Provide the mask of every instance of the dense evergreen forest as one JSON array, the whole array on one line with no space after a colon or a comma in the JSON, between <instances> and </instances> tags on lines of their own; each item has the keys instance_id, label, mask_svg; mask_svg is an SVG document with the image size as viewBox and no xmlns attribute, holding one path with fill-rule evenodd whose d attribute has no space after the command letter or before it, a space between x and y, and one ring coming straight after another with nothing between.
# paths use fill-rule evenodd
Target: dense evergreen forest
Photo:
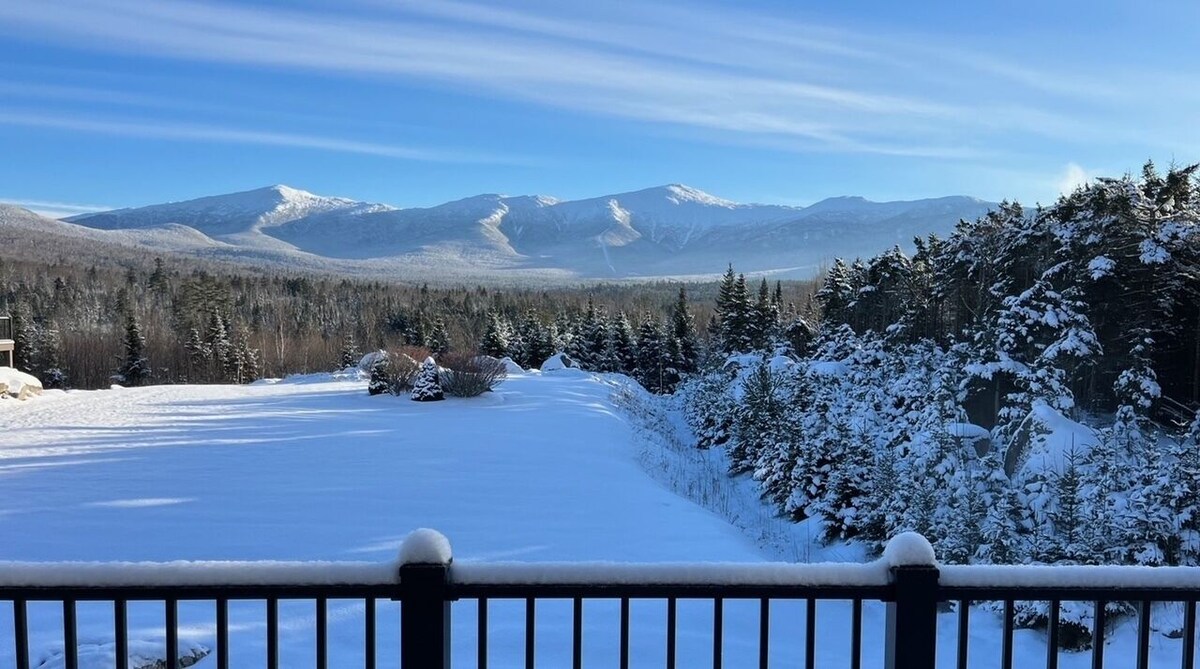
<instances>
[{"instance_id":1,"label":"dense evergreen forest","mask_svg":"<svg viewBox=\"0 0 1200 669\"><path fill-rule=\"evenodd\" d=\"M746 472L758 481L764 497L793 519L812 522L825 542L858 541L877 548L901 530L919 530L933 541L942 560L953 563L1117 563L1155 565L1200 565L1200 326L1200 191L1196 167L1175 168L1162 175L1150 164L1136 177L1100 180L1033 212L1009 202L976 221L963 221L949 238L918 240L912 257L896 249L867 260L835 261L815 295L822 315L807 346L780 332L760 329L755 301L731 271L718 294L712 341L726 363L688 379L676 394L702 447L726 448L733 472ZM1063 619L1076 628L1078 644L1087 643L1090 612L1063 604ZM1037 624L1045 619L1045 603L1020 610L1020 624Z\"/></svg>"},{"instance_id":2,"label":"dense evergreen forest","mask_svg":"<svg viewBox=\"0 0 1200 669\"><path fill-rule=\"evenodd\" d=\"M454 350L509 355L527 367L535 367L556 351L567 351L591 368L632 373L637 339L661 336L663 352L655 355L654 369L675 369L675 339L665 332L672 318L687 313L688 326L672 325L685 341L688 370L694 370L703 353L716 285L667 283L599 284L550 290L509 288L417 285L347 280L326 277L236 273L182 259L146 259L143 265L127 257L112 266L81 266L66 259L51 263L0 256L0 311L14 317L17 366L38 376L48 388L101 388L112 384L248 382L257 378L336 369L357 354L372 350L415 346L439 353ZM810 303L815 286L810 281L775 284L775 302Z\"/></svg>"}]
</instances>

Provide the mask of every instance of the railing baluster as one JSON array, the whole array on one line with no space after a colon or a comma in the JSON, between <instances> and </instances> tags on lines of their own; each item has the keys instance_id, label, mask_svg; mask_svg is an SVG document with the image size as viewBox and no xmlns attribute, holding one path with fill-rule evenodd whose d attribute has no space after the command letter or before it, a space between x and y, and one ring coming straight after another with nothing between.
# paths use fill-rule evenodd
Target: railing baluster
<instances>
[{"instance_id":1,"label":"railing baluster","mask_svg":"<svg viewBox=\"0 0 1200 669\"><path fill-rule=\"evenodd\" d=\"M1092 656L1092 669L1103 669L1104 661L1104 645L1106 618L1106 611L1107 601L1100 600L1095 603L1094 616L1094 624Z\"/></svg>"},{"instance_id":2,"label":"railing baluster","mask_svg":"<svg viewBox=\"0 0 1200 669\"><path fill-rule=\"evenodd\" d=\"M667 638L666 642L667 646L666 651L666 665L667 669L675 669L676 665L677 602L675 598L668 598L667 603L667 627L666 634Z\"/></svg>"},{"instance_id":3,"label":"railing baluster","mask_svg":"<svg viewBox=\"0 0 1200 669\"><path fill-rule=\"evenodd\" d=\"M1060 600L1052 600L1049 602L1048 617L1047 652L1047 658L1046 663L1047 669L1057 669L1058 665L1059 625L1059 614Z\"/></svg>"},{"instance_id":4,"label":"railing baluster","mask_svg":"<svg viewBox=\"0 0 1200 669\"><path fill-rule=\"evenodd\" d=\"M619 652L620 662L620 669L629 669L629 660L630 654L629 650L630 634L630 600L622 597L620 605L620 648Z\"/></svg>"},{"instance_id":5,"label":"railing baluster","mask_svg":"<svg viewBox=\"0 0 1200 669\"><path fill-rule=\"evenodd\" d=\"M271 598L266 601L267 625L267 665L268 669L279 669L278 628L278 616L279 604L278 599Z\"/></svg>"},{"instance_id":6,"label":"railing baluster","mask_svg":"<svg viewBox=\"0 0 1200 669\"><path fill-rule=\"evenodd\" d=\"M78 651L76 614L77 606L75 600L63 600L64 662L65 669L78 669Z\"/></svg>"},{"instance_id":7,"label":"railing baluster","mask_svg":"<svg viewBox=\"0 0 1200 669\"><path fill-rule=\"evenodd\" d=\"M327 669L328 663L327 630L327 618L328 600L322 597L317 599L315 603L316 612L316 619L315 623L316 629L316 665L317 669Z\"/></svg>"},{"instance_id":8,"label":"railing baluster","mask_svg":"<svg viewBox=\"0 0 1200 669\"><path fill-rule=\"evenodd\" d=\"M1149 660L1150 625L1151 601L1142 600L1139 605L1138 626L1137 657L1137 669L1148 669Z\"/></svg>"},{"instance_id":9,"label":"railing baluster","mask_svg":"<svg viewBox=\"0 0 1200 669\"><path fill-rule=\"evenodd\" d=\"M114 603L114 614L115 666L119 669L123 669L127 667L129 655L128 651L127 616L127 601L117 599Z\"/></svg>"},{"instance_id":10,"label":"railing baluster","mask_svg":"<svg viewBox=\"0 0 1200 669\"><path fill-rule=\"evenodd\" d=\"M860 598L852 600L851 643L851 654L850 659L851 665L851 669L861 669L862 663L862 622L863 602Z\"/></svg>"},{"instance_id":11,"label":"railing baluster","mask_svg":"<svg viewBox=\"0 0 1200 669\"><path fill-rule=\"evenodd\" d=\"M1195 664L1196 626L1196 602L1190 601L1185 601L1184 628L1183 644L1181 665L1182 669L1194 669Z\"/></svg>"},{"instance_id":12,"label":"railing baluster","mask_svg":"<svg viewBox=\"0 0 1200 669\"><path fill-rule=\"evenodd\" d=\"M770 600L766 598L760 599L759 661L759 669L768 669L769 665L769 634L770 612Z\"/></svg>"},{"instance_id":13,"label":"railing baluster","mask_svg":"<svg viewBox=\"0 0 1200 669\"><path fill-rule=\"evenodd\" d=\"M376 639L377 633L377 601L374 597L364 600L364 636L365 654L364 659L365 669L376 669L377 643Z\"/></svg>"},{"instance_id":14,"label":"railing baluster","mask_svg":"<svg viewBox=\"0 0 1200 669\"><path fill-rule=\"evenodd\" d=\"M572 651L573 659L573 669L582 669L582 631L583 609L583 601L581 597L575 597L573 604L573 622L572 627L573 647Z\"/></svg>"},{"instance_id":15,"label":"railing baluster","mask_svg":"<svg viewBox=\"0 0 1200 669\"><path fill-rule=\"evenodd\" d=\"M1014 602L1011 600L1005 600L1003 604L1002 652L1001 661L1002 669L1013 669L1013 639L1014 617Z\"/></svg>"},{"instance_id":16,"label":"railing baluster","mask_svg":"<svg viewBox=\"0 0 1200 669\"><path fill-rule=\"evenodd\" d=\"M957 669L967 669L968 655L970 602L962 599L959 603L959 612L957 624L957 658L956 665Z\"/></svg>"},{"instance_id":17,"label":"railing baluster","mask_svg":"<svg viewBox=\"0 0 1200 669\"><path fill-rule=\"evenodd\" d=\"M815 625L816 617L816 601L813 597L806 600L805 661L805 669L815 669L815 647L816 629Z\"/></svg>"},{"instance_id":18,"label":"railing baluster","mask_svg":"<svg viewBox=\"0 0 1200 669\"><path fill-rule=\"evenodd\" d=\"M488 602L487 598L480 598L478 601L477 620L477 669L487 669L488 655Z\"/></svg>"},{"instance_id":19,"label":"railing baluster","mask_svg":"<svg viewBox=\"0 0 1200 669\"><path fill-rule=\"evenodd\" d=\"M178 605L177 600L169 599L165 601L166 635L166 663L168 667L178 667Z\"/></svg>"},{"instance_id":20,"label":"railing baluster","mask_svg":"<svg viewBox=\"0 0 1200 669\"><path fill-rule=\"evenodd\" d=\"M525 665L526 669L534 669L535 665L536 601L533 597L526 598L525 609Z\"/></svg>"},{"instance_id":21,"label":"railing baluster","mask_svg":"<svg viewBox=\"0 0 1200 669\"><path fill-rule=\"evenodd\" d=\"M216 601L216 615L217 653L216 657L217 669L229 669L230 658L229 639L228 604L228 600L223 598Z\"/></svg>"},{"instance_id":22,"label":"railing baluster","mask_svg":"<svg viewBox=\"0 0 1200 669\"><path fill-rule=\"evenodd\" d=\"M25 600L13 600L14 639L14 649L16 656L16 669L29 669L29 651L27 605Z\"/></svg>"},{"instance_id":23,"label":"railing baluster","mask_svg":"<svg viewBox=\"0 0 1200 669\"><path fill-rule=\"evenodd\" d=\"M713 669L722 669L723 663L723 598L714 598L713 603Z\"/></svg>"}]
</instances>

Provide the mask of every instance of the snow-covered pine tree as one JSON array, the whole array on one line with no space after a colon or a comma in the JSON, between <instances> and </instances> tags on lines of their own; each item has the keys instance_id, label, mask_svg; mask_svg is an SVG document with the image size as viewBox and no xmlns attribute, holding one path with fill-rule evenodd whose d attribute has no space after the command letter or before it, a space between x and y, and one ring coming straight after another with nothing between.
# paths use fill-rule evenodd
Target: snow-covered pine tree
<instances>
[{"instance_id":1,"label":"snow-covered pine tree","mask_svg":"<svg viewBox=\"0 0 1200 669\"><path fill-rule=\"evenodd\" d=\"M421 365L414 383L410 396L413 401L438 401L444 399L444 394L440 384L438 365L432 357L427 357Z\"/></svg>"},{"instance_id":2,"label":"snow-covered pine tree","mask_svg":"<svg viewBox=\"0 0 1200 669\"><path fill-rule=\"evenodd\" d=\"M752 470L759 451L766 446L778 429L783 407L777 395L777 379L767 363L761 362L754 367L742 382L742 398L736 409L732 433L732 444L729 450L730 467L732 472L743 472Z\"/></svg>"},{"instance_id":3,"label":"snow-covered pine tree","mask_svg":"<svg viewBox=\"0 0 1200 669\"><path fill-rule=\"evenodd\" d=\"M977 562L985 564L1016 564L1021 562L1022 509L1016 491L1004 471L1002 462L996 454L988 453L979 463L983 472L982 493L987 512L980 530L980 544L974 557Z\"/></svg>"},{"instance_id":4,"label":"snow-covered pine tree","mask_svg":"<svg viewBox=\"0 0 1200 669\"><path fill-rule=\"evenodd\" d=\"M353 331L348 331L343 340L341 349L339 355L339 370L356 367L359 363L362 357L362 353L356 342Z\"/></svg>"},{"instance_id":5,"label":"snow-covered pine tree","mask_svg":"<svg viewBox=\"0 0 1200 669\"><path fill-rule=\"evenodd\" d=\"M618 312L610 321L607 331L608 336L604 354L600 361L599 371L614 372L631 375L636 373L637 361L636 340L630 323L624 312Z\"/></svg>"},{"instance_id":6,"label":"snow-covered pine tree","mask_svg":"<svg viewBox=\"0 0 1200 669\"><path fill-rule=\"evenodd\" d=\"M487 327L480 346L480 350L483 355L491 356L497 358L503 358L510 355L509 348L509 328L497 313L491 312L488 316Z\"/></svg>"},{"instance_id":7,"label":"snow-covered pine tree","mask_svg":"<svg viewBox=\"0 0 1200 669\"><path fill-rule=\"evenodd\" d=\"M126 312L125 325L125 334L123 339L124 355L122 364L118 371L118 376L122 385L137 386L145 382L151 375L150 363L145 354L145 339L141 332L140 326L135 314L131 310Z\"/></svg>"},{"instance_id":8,"label":"snow-covered pine tree","mask_svg":"<svg viewBox=\"0 0 1200 669\"><path fill-rule=\"evenodd\" d=\"M184 347L187 355L187 379L191 382L198 382L207 380L207 373L211 367L211 351L201 336L197 328L191 327Z\"/></svg>"},{"instance_id":9,"label":"snow-covered pine tree","mask_svg":"<svg viewBox=\"0 0 1200 669\"><path fill-rule=\"evenodd\" d=\"M646 313L638 330L636 350L635 378L647 389L657 394L669 393L674 384L672 361L668 358L664 332L661 325L651 314Z\"/></svg>"},{"instance_id":10,"label":"snow-covered pine tree","mask_svg":"<svg viewBox=\"0 0 1200 669\"><path fill-rule=\"evenodd\" d=\"M370 370L370 377L368 387L368 394L372 396L392 393L394 388L392 375L390 355L385 351L380 351L373 363Z\"/></svg>"},{"instance_id":11,"label":"snow-covered pine tree","mask_svg":"<svg viewBox=\"0 0 1200 669\"><path fill-rule=\"evenodd\" d=\"M685 286L680 286L677 299L671 313L670 334L678 343L678 355L674 365L681 375L693 374L699 371L700 355L700 348L694 319L689 307Z\"/></svg>"},{"instance_id":12,"label":"snow-covered pine tree","mask_svg":"<svg viewBox=\"0 0 1200 669\"><path fill-rule=\"evenodd\" d=\"M450 338L444 321L440 316L435 319L433 324L426 336L426 347L437 356L445 353L450 350Z\"/></svg>"},{"instance_id":13,"label":"snow-covered pine tree","mask_svg":"<svg viewBox=\"0 0 1200 669\"><path fill-rule=\"evenodd\" d=\"M817 302L821 305L824 322L832 324L848 324L850 317L850 308L855 298L855 292L851 283L849 269L843 259L835 258L833 264L826 273L821 287L816 294Z\"/></svg>"}]
</instances>

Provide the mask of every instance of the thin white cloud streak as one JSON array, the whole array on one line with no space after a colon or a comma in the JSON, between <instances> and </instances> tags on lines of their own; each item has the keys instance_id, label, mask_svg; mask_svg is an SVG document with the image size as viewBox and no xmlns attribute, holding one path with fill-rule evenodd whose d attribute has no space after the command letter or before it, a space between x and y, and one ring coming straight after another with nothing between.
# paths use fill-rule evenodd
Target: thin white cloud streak
<instances>
[{"instance_id":1,"label":"thin white cloud streak","mask_svg":"<svg viewBox=\"0 0 1200 669\"><path fill-rule=\"evenodd\" d=\"M152 3L115 0L101 4L84 0L63 0L50 13L39 3L18 0L0 5L0 17L31 32L120 51L152 52L164 56L260 66L297 68L424 79L548 105L642 121L688 125L726 132L777 136L809 148L935 156L959 156L970 152L961 139L979 128L977 111L954 101L935 100L825 81L806 81L761 62L765 44L780 56L795 50L833 60L837 70L845 67L836 58L877 58L870 51L805 42L762 31L750 41L760 52L737 71L711 63L734 64L725 46L715 49L708 65L646 57L622 40L607 40L625 51L580 40L580 26L512 13L480 12L482 29L425 22L375 20L168 0ZM517 24L533 35L496 31ZM674 42L659 38L662 54ZM765 59L786 64L795 60L781 57ZM460 15L472 5L454 5Z\"/></svg>"},{"instance_id":2,"label":"thin white cloud streak","mask_svg":"<svg viewBox=\"0 0 1200 669\"><path fill-rule=\"evenodd\" d=\"M408 147L309 135L251 130L194 124L167 123L155 121L101 120L40 113L22 113L0 112L0 125L45 128L162 140L201 141L296 148L365 155L426 162L496 164L532 164L529 159L518 156L480 154Z\"/></svg>"},{"instance_id":3,"label":"thin white cloud streak","mask_svg":"<svg viewBox=\"0 0 1200 669\"><path fill-rule=\"evenodd\" d=\"M1080 141L1109 136L1141 141L1106 108L1088 103L1105 100L1122 82L1092 87L1091 80L1002 61L994 56L733 10L630 4L571 10L586 16L556 16L553 4L542 14L454 0L443 2L360 0L358 4L376 10L370 18L348 15L343 6L329 11L266 9L179 0L57 0L52 11L38 0L10 0L0 4L0 24L23 35L120 52L242 65L333 72L388 79L425 81L450 88L612 117L705 129L722 142L730 135L800 151L815 149L930 157L969 158L1008 150L1013 133ZM1047 91L1074 98L1067 113L1039 103ZM367 144L350 150L369 153Z\"/></svg>"},{"instance_id":4,"label":"thin white cloud streak","mask_svg":"<svg viewBox=\"0 0 1200 669\"><path fill-rule=\"evenodd\" d=\"M58 219L80 214L91 213L110 210L114 207L89 204L79 204L48 201L7 198L0 196L0 204L13 205L24 208L44 216Z\"/></svg>"}]
</instances>

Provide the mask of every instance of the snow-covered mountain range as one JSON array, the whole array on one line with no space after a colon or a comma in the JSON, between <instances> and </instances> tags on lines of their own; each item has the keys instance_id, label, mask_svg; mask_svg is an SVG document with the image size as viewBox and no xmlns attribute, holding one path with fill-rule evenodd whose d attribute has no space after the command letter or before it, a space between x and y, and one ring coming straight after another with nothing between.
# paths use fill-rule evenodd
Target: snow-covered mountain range
<instances>
[{"instance_id":1,"label":"snow-covered mountain range","mask_svg":"<svg viewBox=\"0 0 1200 669\"><path fill-rule=\"evenodd\" d=\"M993 204L963 196L911 201L874 202L854 197L831 198L807 207L734 203L684 185L675 184L570 202L544 196L480 195L427 208L403 208L318 195L282 185L199 199L76 216L60 221L41 220L42 230L124 245L263 265L409 278L485 279L490 277L647 278L718 274L731 262L741 271L807 276L833 257L869 256L895 244L908 245L914 236L949 232L960 218L976 218ZM30 215L16 215L10 206L0 225L31 225Z\"/></svg>"}]
</instances>

